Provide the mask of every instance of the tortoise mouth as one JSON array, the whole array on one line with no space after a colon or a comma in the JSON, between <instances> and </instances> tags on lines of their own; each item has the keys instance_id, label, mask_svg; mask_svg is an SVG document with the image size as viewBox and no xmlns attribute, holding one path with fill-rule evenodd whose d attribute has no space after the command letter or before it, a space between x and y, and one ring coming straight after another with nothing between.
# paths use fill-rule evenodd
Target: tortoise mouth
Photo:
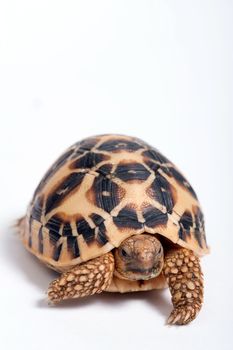
<instances>
[{"instance_id":1,"label":"tortoise mouth","mask_svg":"<svg viewBox=\"0 0 233 350\"><path fill-rule=\"evenodd\" d=\"M129 271L135 274L135 278L138 280L139 279L143 279L145 280L153 278L159 275L160 274L162 265L161 262L157 262L153 267L145 269L146 268L136 267L131 267Z\"/></svg>"},{"instance_id":2,"label":"tortoise mouth","mask_svg":"<svg viewBox=\"0 0 233 350\"><path fill-rule=\"evenodd\" d=\"M115 274L121 279L134 280L148 280L156 277L161 273L163 265L162 262L157 262L154 266L150 268L146 268L131 266L129 266L124 270L120 272L118 271L117 270Z\"/></svg>"}]
</instances>

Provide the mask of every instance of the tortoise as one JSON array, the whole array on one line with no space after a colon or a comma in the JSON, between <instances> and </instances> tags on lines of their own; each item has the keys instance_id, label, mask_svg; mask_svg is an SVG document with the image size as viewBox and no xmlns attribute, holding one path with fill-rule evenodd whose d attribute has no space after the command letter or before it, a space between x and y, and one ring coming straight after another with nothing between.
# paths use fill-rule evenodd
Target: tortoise
<instances>
[{"instance_id":1,"label":"tortoise","mask_svg":"<svg viewBox=\"0 0 233 350\"><path fill-rule=\"evenodd\" d=\"M191 185L174 165L156 149L138 138L129 136L114 134L105 134L86 138L74 144L61 155L44 176L35 191L26 214L18 223L20 236L25 247L42 262L60 273L60 277L54 280L49 286L47 295L50 303L58 303L66 299L77 298L107 292L125 292L144 291L169 287L174 307L168 320L168 324L187 324L195 318L200 310L203 302L203 276L200 265L200 257L209 252L205 235L203 214L197 197Z\"/></svg>"}]
</instances>

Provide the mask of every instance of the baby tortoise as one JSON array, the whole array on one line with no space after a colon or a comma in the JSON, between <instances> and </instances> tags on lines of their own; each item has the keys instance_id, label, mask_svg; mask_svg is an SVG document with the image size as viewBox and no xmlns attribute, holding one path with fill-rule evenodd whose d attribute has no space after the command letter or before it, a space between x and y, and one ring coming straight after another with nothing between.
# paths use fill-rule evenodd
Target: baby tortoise
<instances>
[{"instance_id":1,"label":"baby tortoise","mask_svg":"<svg viewBox=\"0 0 233 350\"><path fill-rule=\"evenodd\" d=\"M48 290L48 297L54 304L66 299L82 297L106 291L120 293L164 288L168 286L172 296L173 310L168 320L169 324L187 324L197 316L203 301L203 277L200 266L199 257L209 252L205 237L203 215L196 194L188 182L172 163L157 150L138 138L120 135L108 134L87 138L71 146L51 167L38 185L26 214L18 223L21 238L26 248L49 267L61 273L60 277L51 283Z\"/></svg>"}]
</instances>

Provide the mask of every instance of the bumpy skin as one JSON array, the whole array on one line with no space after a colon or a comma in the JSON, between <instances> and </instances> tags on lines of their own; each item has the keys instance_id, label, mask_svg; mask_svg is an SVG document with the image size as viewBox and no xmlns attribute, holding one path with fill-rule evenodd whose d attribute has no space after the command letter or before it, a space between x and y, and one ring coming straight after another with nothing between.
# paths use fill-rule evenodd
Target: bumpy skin
<instances>
[{"instance_id":1,"label":"bumpy skin","mask_svg":"<svg viewBox=\"0 0 233 350\"><path fill-rule=\"evenodd\" d=\"M198 257L192 251L182 248L178 248L169 251L165 257L164 264L163 273L167 280L172 297L174 308L168 320L168 324L173 324L184 325L195 319L202 306L203 298L203 278ZM52 303L57 303L65 299L77 298L97 294L108 289L112 281L114 269L114 257L111 252L99 257L91 260L85 263L76 266L69 271L62 274L61 277L53 281L50 285L48 291L48 297Z\"/></svg>"},{"instance_id":2,"label":"bumpy skin","mask_svg":"<svg viewBox=\"0 0 233 350\"><path fill-rule=\"evenodd\" d=\"M172 301L174 308L168 320L168 324L175 324L184 325L195 319L202 306L203 300L203 277L198 257L190 250L179 248L169 252L165 259L164 268L164 275L166 276L172 297Z\"/></svg>"},{"instance_id":3,"label":"bumpy skin","mask_svg":"<svg viewBox=\"0 0 233 350\"><path fill-rule=\"evenodd\" d=\"M82 297L100 293L108 288L111 282L114 268L114 260L113 256L111 252L110 252L102 256L91 260L85 263L76 266L69 271L64 273L57 279L52 282L49 287L48 292L48 296L49 300L53 303L57 303L65 299L68 299Z\"/></svg>"}]
</instances>

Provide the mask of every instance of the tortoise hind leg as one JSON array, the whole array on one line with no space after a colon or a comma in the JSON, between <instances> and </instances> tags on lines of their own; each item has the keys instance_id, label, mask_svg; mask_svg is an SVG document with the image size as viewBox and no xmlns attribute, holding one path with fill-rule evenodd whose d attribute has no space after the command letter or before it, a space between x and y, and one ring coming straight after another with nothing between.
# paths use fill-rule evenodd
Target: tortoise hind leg
<instances>
[{"instance_id":1,"label":"tortoise hind leg","mask_svg":"<svg viewBox=\"0 0 233 350\"><path fill-rule=\"evenodd\" d=\"M182 248L171 250L165 258L164 267L164 274L167 279L172 298L174 308L168 320L168 324L177 324L181 325L186 324L193 320L197 315L201 308L203 300L203 276L201 270L199 259L192 251Z\"/></svg>"},{"instance_id":2,"label":"tortoise hind leg","mask_svg":"<svg viewBox=\"0 0 233 350\"><path fill-rule=\"evenodd\" d=\"M114 267L114 260L113 255L110 251L109 253L81 264L75 266L68 271L63 273L59 278L51 282L48 289L48 296L49 300L53 303L57 303L63 300L82 297L100 293L108 288L112 280L113 273Z\"/></svg>"}]
</instances>

